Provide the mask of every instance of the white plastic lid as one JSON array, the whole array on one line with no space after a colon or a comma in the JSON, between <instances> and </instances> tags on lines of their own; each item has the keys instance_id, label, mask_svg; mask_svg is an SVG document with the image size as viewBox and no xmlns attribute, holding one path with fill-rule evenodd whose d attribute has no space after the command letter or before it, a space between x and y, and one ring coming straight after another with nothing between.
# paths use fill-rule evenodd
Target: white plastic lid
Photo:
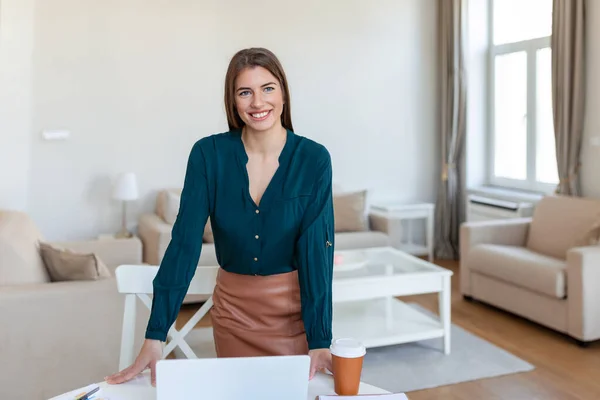
<instances>
[{"instance_id":1,"label":"white plastic lid","mask_svg":"<svg viewBox=\"0 0 600 400\"><path fill-rule=\"evenodd\" d=\"M350 358L355 358L364 356L366 353L366 349L364 345L359 341L355 339L351 338L340 338L333 341L330 347L331 354L339 357Z\"/></svg>"}]
</instances>

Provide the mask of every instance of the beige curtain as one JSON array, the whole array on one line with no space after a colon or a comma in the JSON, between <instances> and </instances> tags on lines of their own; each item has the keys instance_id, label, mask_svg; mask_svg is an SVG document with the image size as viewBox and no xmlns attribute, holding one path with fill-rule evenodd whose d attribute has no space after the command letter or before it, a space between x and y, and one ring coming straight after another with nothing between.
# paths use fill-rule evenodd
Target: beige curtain
<instances>
[{"instance_id":1,"label":"beige curtain","mask_svg":"<svg viewBox=\"0 0 600 400\"><path fill-rule=\"evenodd\" d=\"M585 0L553 0L553 20L551 44L552 50L552 93L556 148L558 171L560 181L556 189L556 193L575 196L581 196L579 171L580 165L580 151L584 118L585 76L584 38L585 34Z\"/></svg>"},{"instance_id":2,"label":"beige curtain","mask_svg":"<svg viewBox=\"0 0 600 400\"><path fill-rule=\"evenodd\" d=\"M464 148L466 129L466 84L465 61L467 23L466 8L466 0L438 0L438 9L439 78L440 86L440 122L439 127L441 138L441 170L436 205L435 254L437 258L455 259L459 258L459 228L464 219L464 181L463 177L464 159Z\"/></svg>"}]
</instances>

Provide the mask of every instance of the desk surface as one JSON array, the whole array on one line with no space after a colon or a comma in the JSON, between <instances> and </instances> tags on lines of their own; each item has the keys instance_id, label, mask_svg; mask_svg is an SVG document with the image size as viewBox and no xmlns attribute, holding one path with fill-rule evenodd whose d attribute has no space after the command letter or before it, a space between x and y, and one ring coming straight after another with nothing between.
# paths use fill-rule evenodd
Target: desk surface
<instances>
[{"instance_id":1,"label":"desk surface","mask_svg":"<svg viewBox=\"0 0 600 400\"><path fill-rule=\"evenodd\" d=\"M109 385L105 382L99 383L101 390L97 400L102 400L106 398L108 400L156 400L156 389L150 384L150 375L149 371L145 371L144 373L126 383L118 385ZM308 395L307 400L314 400L317 395L331 395L335 394L334 390L333 377L328 374L318 373L309 383ZM386 394L390 392L362 382L358 394ZM82 392L82 388L56 397L50 400L73 400L74 396ZM96 387L94 385L89 387Z\"/></svg>"}]
</instances>

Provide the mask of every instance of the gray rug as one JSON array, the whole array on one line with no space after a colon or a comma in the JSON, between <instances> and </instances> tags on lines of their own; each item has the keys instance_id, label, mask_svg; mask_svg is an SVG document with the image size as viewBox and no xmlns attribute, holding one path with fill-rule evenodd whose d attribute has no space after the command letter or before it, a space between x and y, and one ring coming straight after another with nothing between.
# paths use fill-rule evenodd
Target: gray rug
<instances>
[{"instance_id":1,"label":"gray rug","mask_svg":"<svg viewBox=\"0 0 600 400\"><path fill-rule=\"evenodd\" d=\"M447 356L443 354L442 339L435 339L406 344L368 349L363 368L362 381L382 388L392 392L407 392L463 382L534 370L534 366L498 347L476 336L453 324L451 330L451 353ZM415 304L410 305L426 313L432 315L429 311Z\"/></svg>"}]
</instances>

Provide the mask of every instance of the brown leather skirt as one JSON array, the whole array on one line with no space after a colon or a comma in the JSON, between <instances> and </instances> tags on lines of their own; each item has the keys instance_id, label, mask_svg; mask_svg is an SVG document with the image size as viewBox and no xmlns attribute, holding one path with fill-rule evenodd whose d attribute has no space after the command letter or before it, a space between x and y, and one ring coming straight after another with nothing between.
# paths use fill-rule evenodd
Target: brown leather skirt
<instances>
[{"instance_id":1,"label":"brown leather skirt","mask_svg":"<svg viewBox=\"0 0 600 400\"><path fill-rule=\"evenodd\" d=\"M213 295L213 306L210 310L217 357L239 357L285 355L301 355L308 354L308 348L304 326L301 316L301 304L297 271L288 273L266 276L245 275L228 272L220 268L217 276L217 280Z\"/></svg>"}]
</instances>

